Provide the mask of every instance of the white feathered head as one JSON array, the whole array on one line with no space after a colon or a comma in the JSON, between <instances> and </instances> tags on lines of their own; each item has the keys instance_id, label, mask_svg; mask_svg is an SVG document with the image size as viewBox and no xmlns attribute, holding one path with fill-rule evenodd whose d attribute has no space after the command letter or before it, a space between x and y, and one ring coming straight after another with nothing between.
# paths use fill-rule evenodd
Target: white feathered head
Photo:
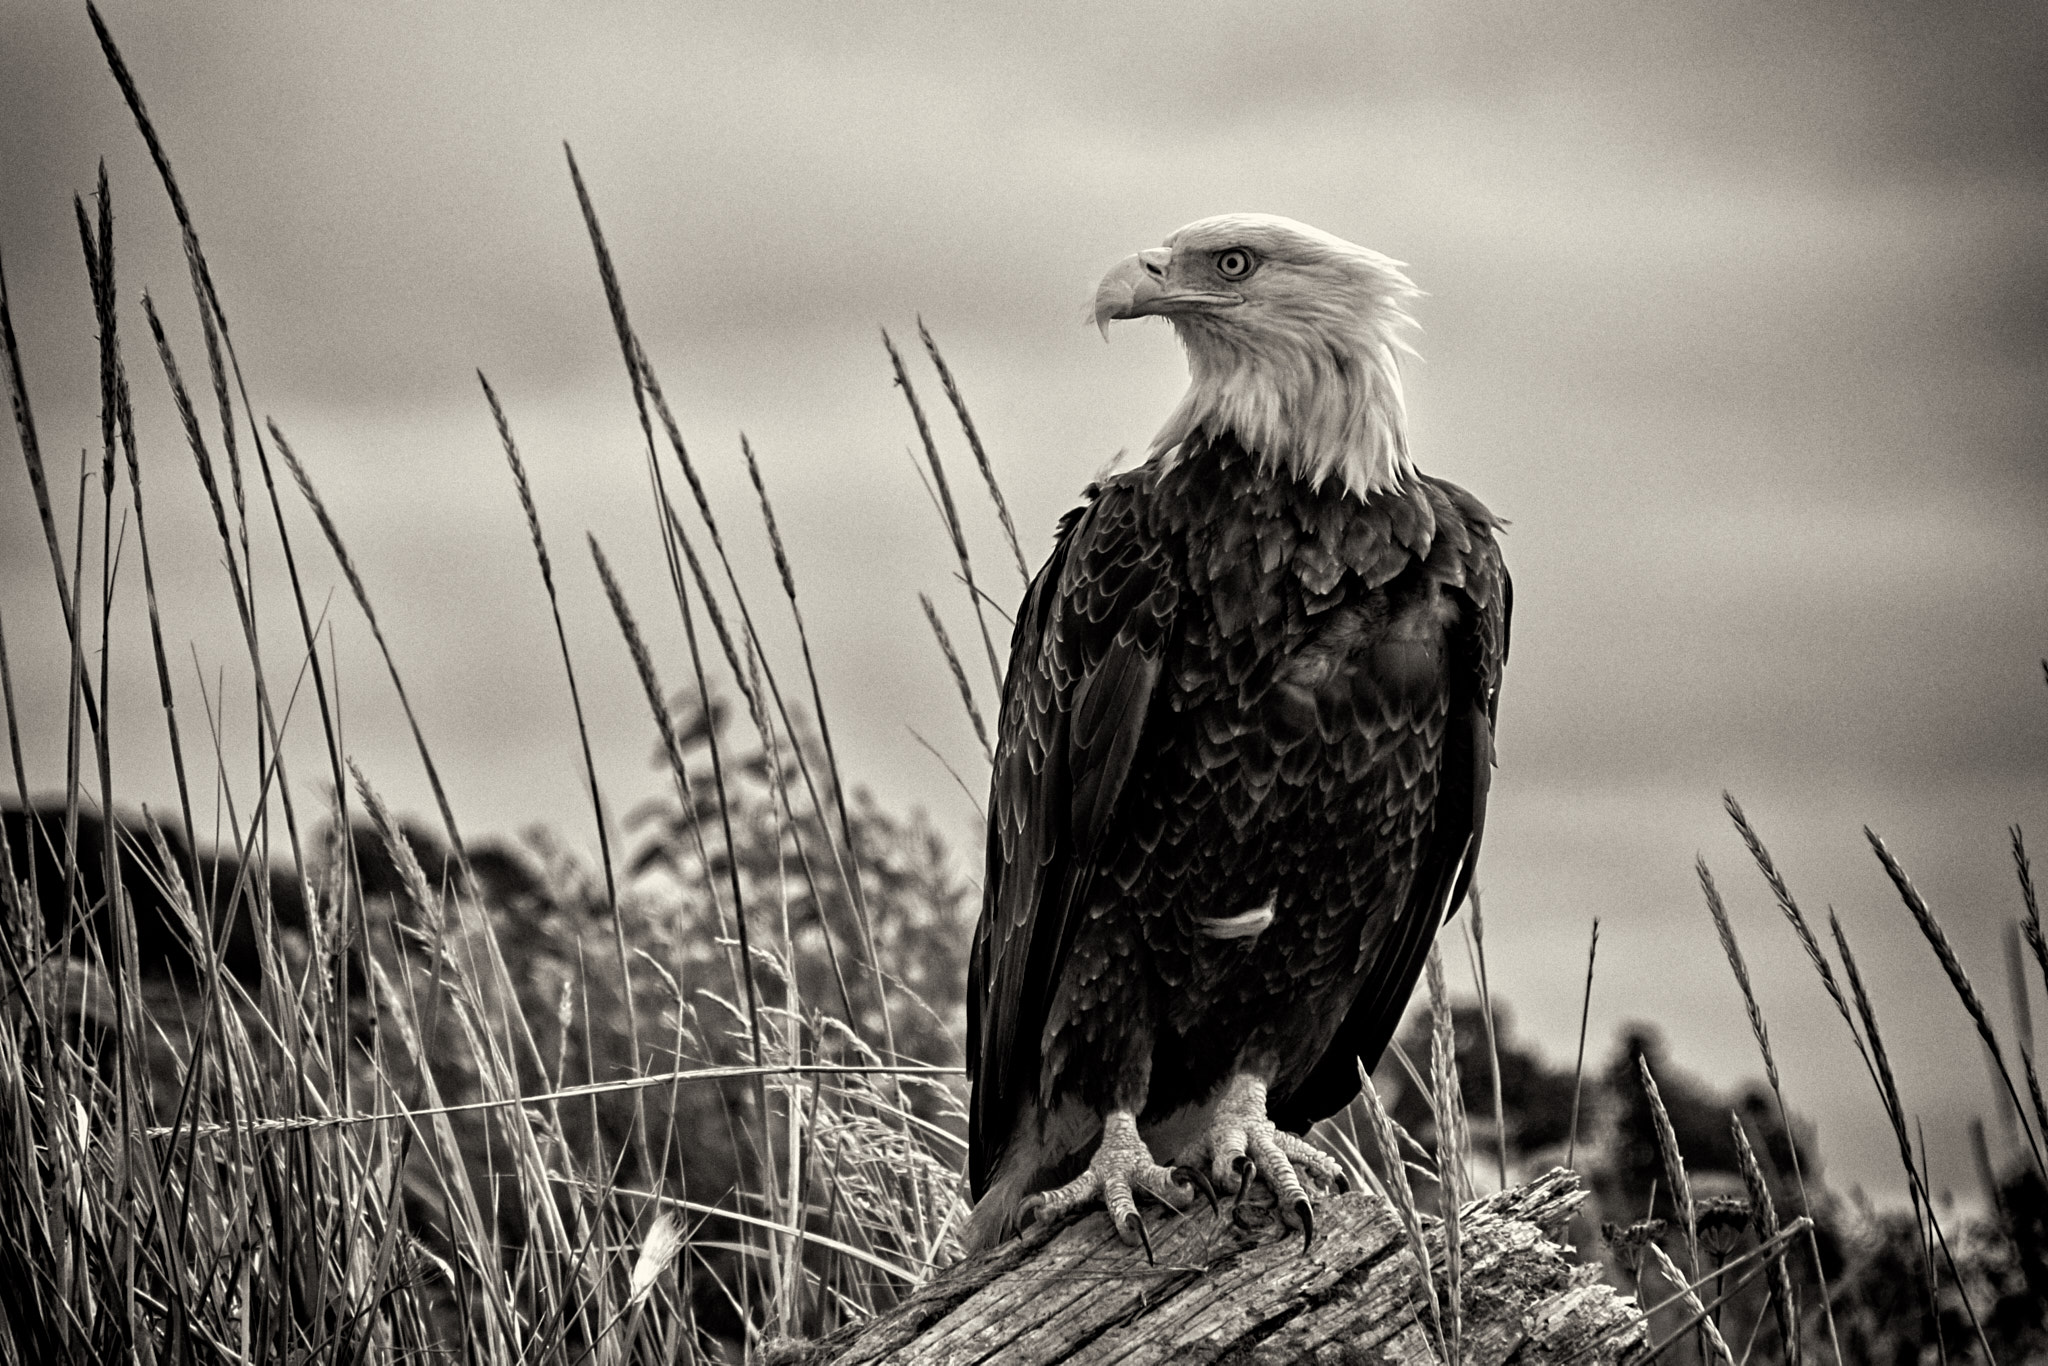
<instances>
[{"instance_id":1,"label":"white feathered head","mask_svg":"<svg viewBox=\"0 0 2048 1366\"><path fill-rule=\"evenodd\" d=\"M1247 450L1317 486L1334 477L1360 499L1398 486L1414 475L1407 448L1398 357L1412 353L1400 333L1414 323L1406 305L1419 294L1399 262L1294 220L1261 214L1233 214L1199 220L1176 231L1160 246L1124 259L1105 276L1097 290L1093 318L1105 330L1110 320L1161 315L1171 320L1189 356L1190 390L1154 440L1152 450L1170 461L1193 435L1234 435Z\"/></svg>"}]
</instances>

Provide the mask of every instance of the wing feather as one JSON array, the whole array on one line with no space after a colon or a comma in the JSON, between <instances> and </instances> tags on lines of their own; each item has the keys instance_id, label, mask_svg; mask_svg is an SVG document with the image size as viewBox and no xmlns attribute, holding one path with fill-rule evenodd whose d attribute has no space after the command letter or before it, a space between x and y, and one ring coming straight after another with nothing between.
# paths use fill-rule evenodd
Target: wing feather
<instances>
[{"instance_id":1,"label":"wing feather","mask_svg":"<svg viewBox=\"0 0 2048 1366\"><path fill-rule=\"evenodd\" d=\"M1043 1023L1079 912L1084 909L1152 705L1176 594L1159 545L1147 532L1141 499L1129 484L1112 483L1063 525L1053 553L1030 589L1012 641L994 776L983 909L969 964L970 1187L977 1198L985 1191L1022 1099L1039 1085Z\"/></svg>"},{"instance_id":2,"label":"wing feather","mask_svg":"<svg viewBox=\"0 0 2048 1366\"><path fill-rule=\"evenodd\" d=\"M1430 831L1425 836L1408 894L1389 936L1376 948L1355 1001L1330 1047L1303 1083L1271 1106L1275 1122L1298 1133L1349 1103L1359 1090L1358 1064L1374 1067L1398 1026L1437 930L1462 902L1470 886L1484 828L1492 768L1499 683L1508 648L1513 587L1490 531L1498 523L1470 495L1452 485L1438 485L1452 507L1437 509L1436 526L1446 533L1436 541L1432 562L1442 582L1457 589L1462 622L1450 641L1450 696Z\"/></svg>"}]
</instances>

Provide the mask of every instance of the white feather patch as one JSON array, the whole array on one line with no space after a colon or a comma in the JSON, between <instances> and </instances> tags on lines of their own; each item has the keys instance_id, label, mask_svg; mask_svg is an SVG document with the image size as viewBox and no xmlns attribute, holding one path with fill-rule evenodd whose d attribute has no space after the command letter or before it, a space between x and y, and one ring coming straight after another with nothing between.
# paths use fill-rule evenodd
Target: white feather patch
<instances>
[{"instance_id":1,"label":"white feather patch","mask_svg":"<svg viewBox=\"0 0 2048 1366\"><path fill-rule=\"evenodd\" d=\"M1265 258L1265 265L1239 288L1245 299L1239 307L1177 311L1170 318L1188 354L1191 387L1152 442L1151 454L1171 466L1197 436L1233 435L1247 451L1317 488L1333 479L1361 500L1404 486L1415 474L1407 448L1400 356L1414 354L1401 334L1414 323L1407 307L1420 293L1396 261L1306 225L1266 215L1226 215L1189 224L1167 240L1177 254L1244 245Z\"/></svg>"},{"instance_id":2,"label":"white feather patch","mask_svg":"<svg viewBox=\"0 0 2048 1366\"><path fill-rule=\"evenodd\" d=\"M1203 938L1223 940L1255 937L1273 922L1275 911L1275 898L1270 895L1263 905L1231 916L1223 917L1195 917L1196 932Z\"/></svg>"}]
</instances>

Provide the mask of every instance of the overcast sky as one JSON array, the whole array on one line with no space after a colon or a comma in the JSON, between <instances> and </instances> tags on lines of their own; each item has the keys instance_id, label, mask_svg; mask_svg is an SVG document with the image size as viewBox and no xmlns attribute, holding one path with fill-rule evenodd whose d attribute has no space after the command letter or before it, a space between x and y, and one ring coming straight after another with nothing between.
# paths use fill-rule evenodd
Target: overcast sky
<instances>
[{"instance_id":1,"label":"overcast sky","mask_svg":"<svg viewBox=\"0 0 2048 1366\"><path fill-rule=\"evenodd\" d=\"M1115 260L1206 214L1250 209L1294 216L1407 261L1422 288L1411 445L1425 469L1464 482L1507 519L1518 606L1482 881L1494 983L1553 1059L1569 1062L1588 918L1604 921L1595 1040L1630 1018L1658 1023L1681 1063L1722 1082L1759 1070L1690 867L1704 853L1730 895L1797 1107L1816 1119L1833 1180L1898 1188L1890 1141L1839 1025L1718 811L1724 786L1742 796L1811 912L1834 904L1863 953L1909 1105L1925 1116L1941 1181L1970 1186L1961 1124L1990 1100L1970 1028L1862 841L1866 821L1892 840L2006 1019L2000 939L2020 906L2003 847L2008 822L2048 831L2048 461L2048 27L2037 5L1794 4L849 5L110 3L105 8L184 182L260 413L275 416L319 482L360 564L467 832L511 834L536 821L593 846L547 607L474 371L485 369L507 403L554 546L607 796L618 811L659 790L646 711L579 540L594 531L620 566L672 686L688 673L660 562L632 407L561 154L573 142L606 225L632 307L753 587L774 588L736 445L745 429L777 499L847 767L890 803L928 808L971 874L980 857L975 812L913 729L979 787L987 772L915 600L938 597L989 708L988 679L941 532L905 451L915 440L876 330L913 342L921 314L950 354L1037 564L1057 518L1104 459L1148 440L1184 384L1182 357L1164 325L1082 326L1093 282ZM236 755L253 707L217 544L148 343L137 291L153 291L188 374L204 361L170 212L78 6L0 0L0 243L45 452L62 468L98 440L94 340L71 205L105 157L113 183L128 365L138 394L153 550L183 697L218 688ZM65 666L48 560L11 434L0 439L0 595L34 784L61 787ZM295 495L285 495L315 602L331 602L349 748L395 804L427 815L432 805L365 627ZM116 780L128 801L172 809L132 548L115 617ZM280 557L257 546L278 691L294 677ZM981 572L1001 600L1020 588L984 503L967 497ZM315 801L317 721L299 706L304 796ZM974 487L962 444L941 426L959 492Z\"/></svg>"}]
</instances>

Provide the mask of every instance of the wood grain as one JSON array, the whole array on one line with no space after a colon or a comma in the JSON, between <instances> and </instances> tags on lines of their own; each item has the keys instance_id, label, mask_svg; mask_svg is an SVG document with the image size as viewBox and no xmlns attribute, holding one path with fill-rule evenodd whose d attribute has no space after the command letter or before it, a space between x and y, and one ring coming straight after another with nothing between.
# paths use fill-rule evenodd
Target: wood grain
<instances>
[{"instance_id":1,"label":"wood grain","mask_svg":"<svg viewBox=\"0 0 2048 1366\"><path fill-rule=\"evenodd\" d=\"M1041 1363L1135 1366L1408 1363L1439 1363L1438 1338L1416 1261L1392 1211L1369 1192L1322 1198L1314 1245L1305 1252L1299 1235L1283 1229L1267 1209L1180 1214L1157 1208L1145 1214L1156 1262L1120 1241L1101 1212L1061 1226L1031 1229L1024 1237L947 1269L885 1314L814 1342L777 1344L767 1355L773 1366L1031 1366ZM1528 1184L1473 1203L1462 1214L1462 1366L1612 1363L1644 1343L1644 1326L1632 1300L1599 1281L1596 1268L1578 1265L1542 1230L1560 1225L1582 1198L1574 1175L1560 1168ZM1439 1293L1447 1293L1440 1225L1425 1219Z\"/></svg>"}]
</instances>

